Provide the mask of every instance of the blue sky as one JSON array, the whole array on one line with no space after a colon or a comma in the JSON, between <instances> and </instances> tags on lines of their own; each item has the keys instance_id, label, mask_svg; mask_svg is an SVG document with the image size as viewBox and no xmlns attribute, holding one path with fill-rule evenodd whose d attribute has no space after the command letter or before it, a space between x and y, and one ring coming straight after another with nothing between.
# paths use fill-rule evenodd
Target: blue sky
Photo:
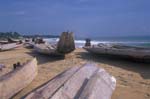
<instances>
[{"instance_id":1,"label":"blue sky","mask_svg":"<svg viewBox=\"0 0 150 99\"><path fill-rule=\"evenodd\" d=\"M0 31L4 32L7 31L17 31L23 33L34 34L38 33L45 34L59 34L63 31L65 31L69 30L75 32L75 35L78 36L84 37L91 36L118 36L141 35L150 35L150 0L0 0Z\"/></svg>"}]
</instances>

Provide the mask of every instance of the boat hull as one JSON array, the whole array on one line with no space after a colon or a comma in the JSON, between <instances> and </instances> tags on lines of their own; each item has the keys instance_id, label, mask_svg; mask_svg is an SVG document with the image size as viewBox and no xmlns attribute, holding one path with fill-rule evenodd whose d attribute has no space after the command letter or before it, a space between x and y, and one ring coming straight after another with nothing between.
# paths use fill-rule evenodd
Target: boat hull
<instances>
[{"instance_id":1,"label":"boat hull","mask_svg":"<svg viewBox=\"0 0 150 99\"><path fill-rule=\"evenodd\" d=\"M91 46L89 47L85 47L83 48L89 52L96 54L110 55L121 56L119 57L129 58L141 60L145 60L146 61L150 60L150 49L133 49L129 48L131 49L124 48L126 49L121 48L123 49L120 48L120 49L109 47L103 47L95 46Z\"/></svg>"},{"instance_id":2,"label":"boat hull","mask_svg":"<svg viewBox=\"0 0 150 99\"><path fill-rule=\"evenodd\" d=\"M36 76L38 72L37 61L35 57L34 59L22 66L17 68L11 72L9 72L9 73L5 75L0 78L0 99L8 99L12 97L14 95L20 91L33 81L33 80Z\"/></svg>"},{"instance_id":3,"label":"boat hull","mask_svg":"<svg viewBox=\"0 0 150 99\"><path fill-rule=\"evenodd\" d=\"M6 51L14 49L21 46L23 44L10 43L12 44L6 44L0 45L0 51Z\"/></svg>"},{"instance_id":4,"label":"boat hull","mask_svg":"<svg viewBox=\"0 0 150 99\"><path fill-rule=\"evenodd\" d=\"M64 55L57 52L56 48L50 47L49 46L51 45L43 44L36 44L34 47L35 51L41 54L50 55L61 56Z\"/></svg>"}]
</instances>

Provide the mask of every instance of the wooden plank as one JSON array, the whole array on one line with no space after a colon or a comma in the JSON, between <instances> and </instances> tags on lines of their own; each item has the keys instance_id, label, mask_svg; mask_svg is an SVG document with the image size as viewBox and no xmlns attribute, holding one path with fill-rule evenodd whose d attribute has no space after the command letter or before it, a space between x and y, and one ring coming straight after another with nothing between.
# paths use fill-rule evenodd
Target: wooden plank
<instances>
[{"instance_id":1,"label":"wooden plank","mask_svg":"<svg viewBox=\"0 0 150 99\"><path fill-rule=\"evenodd\" d=\"M111 99L111 96L114 90L116 85L116 81L114 77L110 76L105 70L101 69L99 69L91 78L87 84L81 95L78 99Z\"/></svg>"},{"instance_id":2,"label":"wooden plank","mask_svg":"<svg viewBox=\"0 0 150 99\"><path fill-rule=\"evenodd\" d=\"M65 86L63 86L49 99L79 99L77 98L81 95L80 94L84 88L84 87L87 83L89 79L98 68L99 67L95 66L95 64L87 64L83 67L72 76L64 85Z\"/></svg>"},{"instance_id":3,"label":"wooden plank","mask_svg":"<svg viewBox=\"0 0 150 99\"><path fill-rule=\"evenodd\" d=\"M67 80L76 72L81 68L80 66L76 66L72 68L67 70L64 72L55 77L51 80L47 82L47 83L43 85L39 88L32 92L26 97L23 99L47 99L53 95Z\"/></svg>"}]
</instances>

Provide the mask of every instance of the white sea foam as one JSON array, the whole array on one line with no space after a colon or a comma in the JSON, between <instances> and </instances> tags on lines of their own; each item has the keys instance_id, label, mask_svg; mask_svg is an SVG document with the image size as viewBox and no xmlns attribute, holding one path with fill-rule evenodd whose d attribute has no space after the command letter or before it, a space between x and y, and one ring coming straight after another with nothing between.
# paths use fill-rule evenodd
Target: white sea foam
<instances>
[{"instance_id":1,"label":"white sea foam","mask_svg":"<svg viewBox=\"0 0 150 99\"><path fill-rule=\"evenodd\" d=\"M91 44L106 43L119 43L126 44L129 45L127 44L132 45L139 45L146 44L150 44L150 41L102 41L95 40L91 41ZM85 42L85 40L75 40L75 44L77 48L82 48L84 46ZM59 38L48 38L44 39L44 40L50 43L57 43L59 40Z\"/></svg>"}]
</instances>

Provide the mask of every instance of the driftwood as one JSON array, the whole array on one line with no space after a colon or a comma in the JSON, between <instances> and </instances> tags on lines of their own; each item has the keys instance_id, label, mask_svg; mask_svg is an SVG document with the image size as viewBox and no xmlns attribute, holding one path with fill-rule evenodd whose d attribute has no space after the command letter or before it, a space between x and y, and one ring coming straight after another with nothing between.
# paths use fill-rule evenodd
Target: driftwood
<instances>
[{"instance_id":1,"label":"driftwood","mask_svg":"<svg viewBox=\"0 0 150 99\"><path fill-rule=\"evenodd\" d=\"M8 99L10 98L18 92L22 90L24 88L29 84L33 81L32 80L36 77L38 71L37 68L37 63L36 59L32 59L34 60L30 61L24 65L19 67L5 75L1 77L0 78L0 99Z\"/></svg>"},{"instance_id":2,"label":"driftwood","mask_svg":"<svg viewBox=\"0 0 150 99\"><path fill-rule=\"evenodd\" d=\"M116 85L116 81L114 77L110 76L104 69L98 68L99 67L95 65L97 64L85 64L85 65L78 67L74 67L66 71L55 77L51 80L45 84L34 90L25 97L24 99L110 99L112 94L114 90Z\"/></svg>"},{"instance_id":3,"label":"driftwood","mask_svg":"<svg viewBox=\"0 0 150 99\"><path fill-rule=\"evenodd\" d=\"M57 51L61 53L69 53L73 51L74 51L75 47L74 39L72 31L71 33L65 32L64 31L60 37L59 41L57 45Z\"/></svg>"}]
</instances>

